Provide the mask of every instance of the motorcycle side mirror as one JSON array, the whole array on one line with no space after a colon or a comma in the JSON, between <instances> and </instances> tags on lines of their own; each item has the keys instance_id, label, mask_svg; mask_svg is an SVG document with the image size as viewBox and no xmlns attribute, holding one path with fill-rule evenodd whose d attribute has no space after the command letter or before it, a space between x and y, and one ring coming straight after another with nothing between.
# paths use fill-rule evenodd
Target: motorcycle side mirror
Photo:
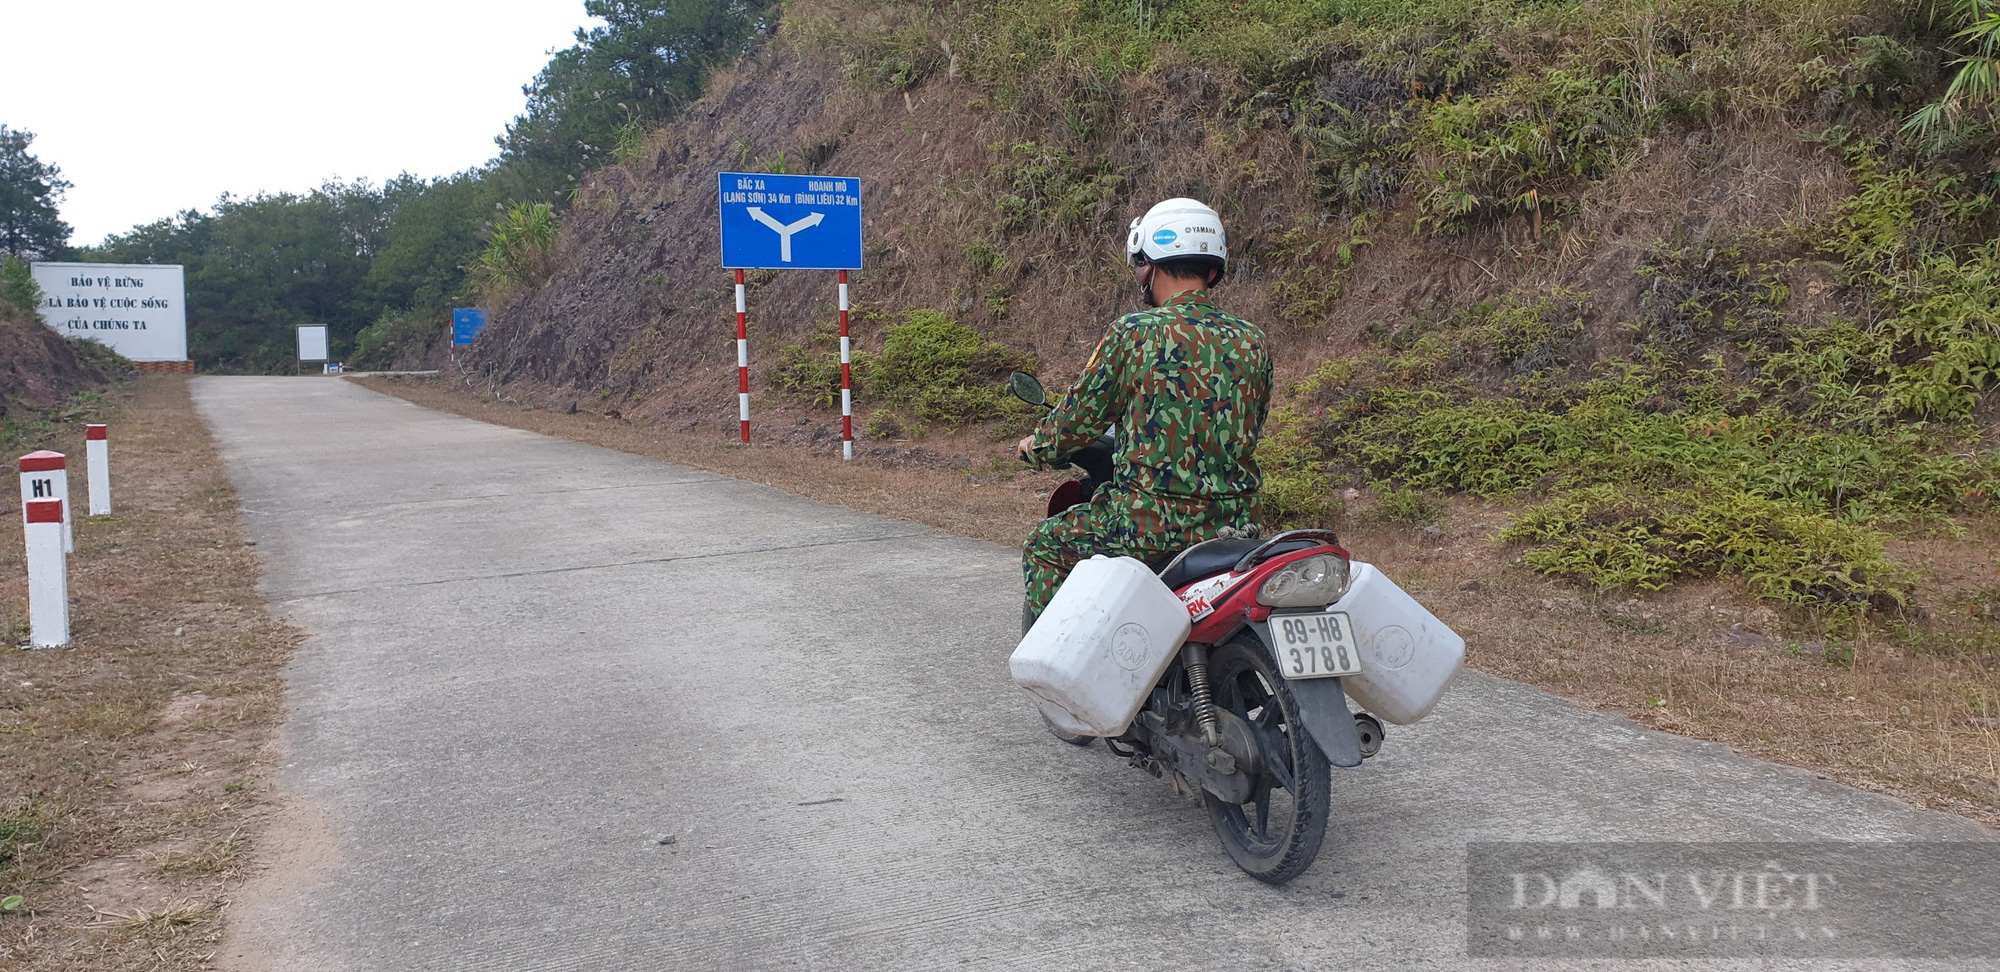
<instances>
[{"instance_id":1,"label":"motorcycle side mirror","mask_svg":"<svg viewBox=\"0 0 2000 972\"><path fill-rule=\"evenodd\" d=\"M1048 405L1046 391L1035 376L1018 370L1011 373L1009 380L1009 388L1013 395L1026 403L1037 406L1044 406Z\"/></svg>"}]
</instances>

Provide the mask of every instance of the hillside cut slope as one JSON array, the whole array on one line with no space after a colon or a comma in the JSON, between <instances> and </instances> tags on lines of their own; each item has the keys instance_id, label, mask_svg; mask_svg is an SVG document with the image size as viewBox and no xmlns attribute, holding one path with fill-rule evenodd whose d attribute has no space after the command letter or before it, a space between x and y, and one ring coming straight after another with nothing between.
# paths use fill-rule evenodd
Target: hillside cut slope
<instances>
[{"instance_id":1,"label":"hillside cut slope","mask_svg":"<svg viewBox=\"0 0 2000 972\"><path fill-rule=\"evenodd\" d=\"M987 427L997 440L1020 427L990 388L1013 365L1034 362L1056 380L1073 373L1107 321L1136 302L1121 261L1123 226L1157 198L1187 194L1211 201L1231 228L1232 268L1221 303L1268 328L1287 390L1262 451L1270 521L1338 519L1340 487L1368 488L1504 502L1528 567L1598 587L1657 588L1688 576L1740 576L1757 597L1845 617L1911 610L1921 578L1888 552L1891 537L1986 530L2000 469L1990 438L2000 413L2000 267L1993 126L1972 123L1923 141L1902 126L1948 79L1952 25L1913 5L1868 2L1732 4L1684 0L1641 6L1490 0L988 4L800 1L757 55L713 79L706 98L576 191L545 284L512 292L466 363L516 394L587 403L687 428L733 429L733 320L728 277L717 256L714 172L741 169L859 176L867 185L867 269L855 276L862 408L875 435ZM832 275L753 273L751 355L760 403L824 409L830 404ZM910 390L914 372L955 389Z\"/></svg>"},{"instance_id":2,"label":"hillside cut slope","mask_svg":"<svg viewBox=\"0 0 2000 972\"><path fill-rule=\"evenodd\" d=\"M73 393L104 384L127 369L119 358L100 345L67 340L29 313L0 304L0 423L25 421L31 413L56 406Z\"/></svg>"}]
</instances>

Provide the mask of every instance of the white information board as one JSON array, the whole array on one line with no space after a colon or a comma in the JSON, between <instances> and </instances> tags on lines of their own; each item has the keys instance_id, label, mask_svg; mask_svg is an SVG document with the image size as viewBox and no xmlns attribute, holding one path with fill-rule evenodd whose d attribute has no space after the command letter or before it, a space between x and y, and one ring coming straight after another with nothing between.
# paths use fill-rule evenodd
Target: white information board
<instances>
[{"instance_id":1,"label":"white information board","mask_svg":"<svg viewBox=\"0 0 2000 972\"><path fill-rule=\"evenodd\" d=\"M85 263L35 263L30 266L33 278L45 296L40 310L43 321L66 336L96 340L112 348L131 361L188 361L183 267L178 265L140 265Z\"/></svg>"},{"instance_id":2,"label":"white information board","mask_svg":"<svg viewBox=\"0 0 2000 972\"><path fill-rule=\"evenodd\" d=\"M318 361L329 361L327 327L323 325L310 325L297 327L299 352L298 359L303 362Z\"/></svg>"}]
</instances>

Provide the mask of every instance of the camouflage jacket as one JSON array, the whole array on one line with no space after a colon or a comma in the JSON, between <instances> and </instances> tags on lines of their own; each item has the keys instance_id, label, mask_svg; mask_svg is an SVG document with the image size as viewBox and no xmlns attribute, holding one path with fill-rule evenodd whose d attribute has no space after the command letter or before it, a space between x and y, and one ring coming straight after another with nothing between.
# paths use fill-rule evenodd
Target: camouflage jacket
<instances>
[{"instance_id":1,"label":"camouflage jacket","mask_svg":"<svg viewBox=\"0 0 2000 972\"><path fill-rule=\"evenodd\" d=\"M1274 373L1260 327L1217 310L1204 290L1179 293L1158 308L1129 314L1113 323L1069 392L1037 428L1030 456L1047 464L1086 445L1110 426L1118 426L1114 484L1125 489L1161 495L1216 498L1254 495L1262 482L1253 451L1269 408Z\"/></svg>"}]
</instances>

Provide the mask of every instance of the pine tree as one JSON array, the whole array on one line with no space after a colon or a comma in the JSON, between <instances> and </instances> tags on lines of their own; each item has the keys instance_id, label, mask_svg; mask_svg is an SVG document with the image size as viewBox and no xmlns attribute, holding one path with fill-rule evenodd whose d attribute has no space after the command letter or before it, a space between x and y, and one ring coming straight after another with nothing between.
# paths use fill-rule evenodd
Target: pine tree
<instances>
[{"instance_id":1,"label":"pine tree","mask_svg":"<svg viewBox=\"0 0 2000 972\"><path fill-rule=\"evenodd\" d=\"M59 167L41 161L28 151L35 137L33 133L0 125L0 251L24 259L39 259L62 255L67 249L71 228L60 219L56 205L71 184L62 178Z\"/></svg>"}]
</instances>

